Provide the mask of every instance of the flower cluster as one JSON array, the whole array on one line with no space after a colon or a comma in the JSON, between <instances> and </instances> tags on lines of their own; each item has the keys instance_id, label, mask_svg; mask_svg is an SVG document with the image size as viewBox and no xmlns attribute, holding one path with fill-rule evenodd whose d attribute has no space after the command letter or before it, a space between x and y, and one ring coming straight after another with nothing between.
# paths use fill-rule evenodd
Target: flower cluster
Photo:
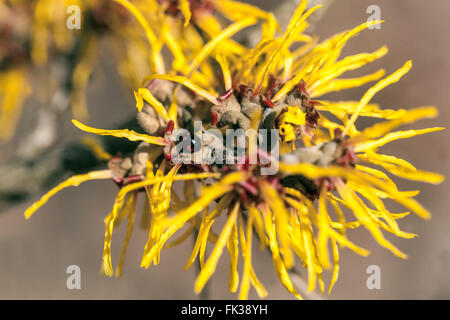
<instances>
[{"instance_id":1,"label":"flower cluster","mask_svg":"<svg viewBox=\"0 0 450 320\"><path fill-rule=\"evenodd\" d=\"M122 275L125 251L133 229L138 193L145 193L146 205L143 218L148 228L148 239L143 251L141 268L159 264L162 250L180 243L191 235L196 237L194 248L186 264L187 269L198 258L202 267L195 283L195 291L200 292L213 274L223 250L227 248L230 255L229 287L231 292L239 291L239 298L246 299L251 286L261 298L268 295L252 266L252 242L255 233L261 246L269 249L277 275L288 291L301 299L288 274L298 259L308 272L308 290L325 290L323 273L331 269L330 291L339 276L339 248L345 247L365 257L370 252L351 241L346 233L349 229L366 228L379 244L401 258L407 257L382 234L390 233L403 238L414 238L414 234L400 230L397 221L412 212L425 219L431 216L414 198L418 191L400 191L391 176L439 184L444 178L438 174L421 171L405 160L379 152L382 146L392 141L436 131L443 128L395 131L398 127L438 114L434 107L411 109L384 109L370 102L377 92L396 82L410 70L412 63L408 61L388 77L383 70L357 78L340 78L345 72L359 68L386 55L387 49L383 47L371 53L361 53L341 58L341 51L350 39L380 21L367 22L320 42L316 38L305 34L308 17L321 6L306 10L307 1L300 2L283 34L272 15L249 5L227 0L183 1L159 1L164 14L174 24L183 24L186 29L152 26L136 6L125 0L115 0L125 6L144 28L151 47L156 73L145 78L143 86L135 91L139 121L146 133L123 130L98 129L73 121L80 130L100 135L109 135L141 142L133 154L109 156L107 169L73 177L54 188L25 212L27 219L52 196L61 189L94 179L112 179L120 188L106 222L102 271L112 277L111 239L118 222L127 218L128 230L116 273ZM258 135L246 135L248 145L243 156L223 143L218 149L235 156L231 163L176 163L173 158L181 128L196 137L194 121L201 121L201 132L213 129L223 136L227 130L276 130L280 135L264 150L257 146ZM319 98L327 93L361 86L372 81L378 81L357 101L326 101ZM230 39L240 29L261 23L261 41L250 49ZM194 153L210 146L209 135L202 135L201 139L187 141ZM408 212L392 213L384 204L384 199L392 199L407 208ZM166 44L172 54L170 73L165 73L162 44ZM358 131L356 124L359 117L379 119L374 125ZM222 30L215 16L218 11L232 23ZM217 234L212 230L218 217L225 214L226 221ZM275 162L279 171L262 175L262 169ZM186 232L172 242L168 241L187 224ZM242 257L242 273L239 277L239 252ZM207 257L207 247L210 243L214 246ZM281 156L274 156L277 147ZM184 189L184 195L177 194Z\"/></svg>"}]
</instances>

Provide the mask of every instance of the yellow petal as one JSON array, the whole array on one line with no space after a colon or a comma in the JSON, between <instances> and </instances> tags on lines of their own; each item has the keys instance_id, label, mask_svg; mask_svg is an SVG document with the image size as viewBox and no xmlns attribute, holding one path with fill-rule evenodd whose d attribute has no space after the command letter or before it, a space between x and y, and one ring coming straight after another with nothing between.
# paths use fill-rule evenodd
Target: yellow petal
<instances>
[{"instance_id":1,"label":"yellow petal","mask_svg":"<svg viewBox=\"0 0 450 320\"><path fill-rule=\"evenodd\" d=\"M304 21L313 13L322 6L318 5L308 10L304 15L296 17L299 18L291 22L292 23L291 27L287 29L284 35L281 40L280 44L277 49L263 66L259 75L256 80L255 87L258 91L266 82L274 64L276 64L280 54L290 46L296 34ZM299 5L299 9L303 4L303 3Z\"/></svg>"},{"instance_id":2,"label":"yellow petal","mask_svg":"<svg viewBox=\"0 0 450 320\"><path fill-rule=\"evenodd\" d=\"M169 243L168 243L166 247L168 249L177 246L181 244L186 240L193 234L196 227L195 223L192 223L192 224L180 237Z\"/></svg>"},{"instance_id":3,"label":"yellow petal","mask_svg":"<svg viewBox=\"0 0 450 320\"><path fill-rule=\"evenodd\" d=\"M331 81L326 84L322 86L317 86L315 89L311 88L311 93L310 95L312 98L321 96L328 93L333 92L340 91L361 86L367 83L378 79L384 76L385 72L384 68L374 73L364 76L356 78L342 79Z\"/></svg>"},{"instance_id":4,"label":"yellow petal","mask_svg":"<svg viewBox=\"0 0 450 320\"><path fill-rule=\"evenodd\" d=\"M202 221L200 225L200 229L195 243L194 248L189 259L185 266L185 270L189 268L195 260L197 256L200 249L202 243L206 243L207 238L212 225L217 217L222 213L229 204L231 200L230 194L220 200L212 212L208 215L204 214L202 218Z\"/></svg>"},{"instance_id":5,"label":"yellow petal","mask_svg":"<svg viewBox=\"0 0 450 320\"><path fill-rule=\"evenodd\" d=\"M236 1L222 0L217 0L213 2L216 10L217 10L227 18L233 21L238 21L248 17L252 17L265 20L262 27L262 39L272 38L276 30L278 30L279 26L275 18L271 13L264 11L257 7L246 3Z\"/></svg>"},{"instance_id":6,"label":"yellow petal","mask_svg":"<svg viewBox=\"0 0 450 320\"><path fill-rule=\"evenodd\" d=\"M413 166L409 163L401 159L390 156L383 155L379 155L373 152L368 152L360 157L358 154L358 157L373 164L379 165L393 174L403 178L412 180L421 181L437 184L441 183L445 178L445 177L436 173L418 170ZM383 178L386 182L391 183L384 178ZM356 166L360 169L361 169L361 166ZM376 169L370 169L373 171ZM394 164L390 163L393 162Z\"/></svg>"},{"instance_id":7,"label":"yellow petal","mask_svg":"<svg viewBox=\"0 0 450 320\"><path fill-rule=\"evenodd\" d=\"M272 215L269 209L264 207L263 217L265 228L269 238L270 248L272 253L272 257L275 269L276 272L281 282L289 292L299 299L302 299L300 295L299 295L291 281L285 265L281 258L276 237L276 232L273 223Z\"/></svg>"},{"instance_id":8,"label":"yellow petal","mask_svg":"<svg viewBox=\"0 0 450 320\"><path fill-rule=\"evenodd\" d=\"M393 120L385 122L378 123L372 126L365 129L362 133L363 136L368 139L379 137L400 126L405 124L414 122L420 119L428 118L432 118L437 116L437 109L434 107L422 107L406 111L399 117Z\"/></svg>"},{"instance_id":9,"label":"yellow petal","mask_svg":"<svg viewBox=\"0 0 450 320\"><path fill-rule=\"evenodd\" d=\"M184 17L185 18L184 27L188 26L189 23L191 18L190 4L188 0L180 0L178 6Z\"/></svg>"},{"instance_id":10,"label":"yellow petal","mask_svg":"<svg viewBox=\"0 0 450 320\"><path fill-rule=\"evenodd\" d=\"M433 127L435 128L430 128L418 130L411 130L403 131L391 132L387 134L381 138L374 140L370 140L358 143L355 144L354 151L359 152L374 149L376 149L388 143L396 140L410 138L415 136L433 132L444 130L446 128L440 127Z\"/></svg>"},{"instance_id":11,"label":"yellow petal","mask_svg":"<svg viewBox=\"0 0 450 320\"><path fill-rule=\"evenodd\" d=\"M71 101L71 107L73 116L78 119L85 120L88 118L88 112L86 102L86 92L90 76L97 60L99 50L96 37L90 36L85 41L85 48L82 52L80 60L75 67L73 71L72 78Z\"/></svg>"},{"instance_id":12,"label":"yellow petal","mask_svg":"<svg viewBox=\"0 0 450 320\"><path fill-rule=\"evenodd\" d=\"M135 218L136 205L137 193L134 193L131 197L132 201L131 199L132 204L127 213L128 214L127 225L127 230L125 239L123 245L118 265L116 269L116 276L118 277L122 277L123 273L123 269L125 260L126 253L129 241L130 241L131 235L133 231Z\"/></svg>"},{"instance_id":13,"label":"yellow petal","mask_svg":"<svg viewBox=\"0 0 450 320\"><path fill-rule=\"evenodd\" d=\"M239 248L238 250L239 243L238 238L237 223L235 220L233 228L227 242L227 247L230 255L229 278L229 290L233 293L237 291L239 284L239 275L237 270L238 266Z\"/></svg>"},{"instance_id":14,"label":"yellow petal","mask_svg":"<svg viewBox=\"0 0 450 320\"><path fill-rule=\"evenodd\" d=\"M416 170L416 168L411 164L405 160L400 158L388 155L380 154L378 154L372 151L367 151L366 153L357 155L358 159L368 162L377 164L383 162L390 163L403 167L407 169Z\"/></svg>"},{"instance_id":15,"label":"yellow petal","mask_svg":"<svg viewBox=\"0 0 450 320\"><path fill-rule=\"evenodd\" d=\"M155 74L150 76L146 78L146 82L153 79L159 79L177 82L185 86L193 91L202 97L214 104L218 104L219 103L215 95L201 88L195 84L187 78L182 76L163 75L159 75Z\"/></svg>"},{"instance_id":16,"label":"yellow petal","mask_svg":"<svg viewBox=\"0 0 450 320\"><path fill-rule=\"evenodd\" d=\"M91 149L91 150L98 159L104 161L111 159L112 155L105 151L101 145L95 140L89 137L83 137L82 139L82 143Z\"/></svg>"},{"instance_id":17,"label":"yellow petal","mask_svg":"<svg viewBox=\"0 0 450 320\"><path fill-rule=\"evenodd\" d=\"M280 163L279 166L280 171L289 174L300 174L311 179L327 176L341 177L358 182L364 185L365 184L372 185L382 190L393 199L413 211L421 217L426 219L430 217L430 213L420 205L416 200L408 198L417 193L403 193L394 189L388 184L370 175L347 168L332 166L326 168L322 168L305 163L294 165Z\"/></svg>"},{"instance_id":18,"label":"yellow petal","mask_svg":"<svg viewBox=\"0 0 450 320\"><path fill-rule=\"evenodd\" d=\"M401 117L408 112L404 109L399 109L395 110L391 109L382 109L376 104L367 104L360 112L360 116L364 116L369 117L387 119L396 119ZM341 112L343 116L346 114L351 114L355 113L358 102L350 101L345 101L333 102L321 100L320 99L321 105L316 106L316 110L323 111L332 112L333 114L337 112Z\"/></svg>"},{"instance_id":19,"label":"yellow petal","mask_svg":"<svg viewBox=\"0 0 450 320\"><path fill-rule=\"evenodd\" d=\"M331 242L333 255L334 259L334 265L333 270L332 277L330 281L329 289L328 290L328 294L330 294L332 289L334 285L337 281L339 273L339 268L340 270L339 263L339 250L337 244L335 240L332 240Z\"/></svg>"},{"instance_id":20,"label":"yellow petal","mask_svg":"<svg viewBox=\"0 0 450 320\"><path fill-rule=\"evenodd\" d=\"M436 173L419 170L410 170L403 168L391 165L383 165L389 172L402 178L408 179L410 180L421 181L434 184L438 184L442 183L445 179L445 177L441 175Z\"/></svg>"},{"instance_id":21,"label":"yellow petal","mask_svg":"<svg viewBox=\"0 0 450 320\"><path fill-rule=\"evenodd\" d=\"M143 101L145 101L151 105L154 109L156 113L166 120L170 120L166 110L163 104L156 99L147 88L139 88L137 92L135 90L134 94L136 99L136 105L139 112L141 112L143 107Z\"/></svg>"},{"instance_id":22,"label":"yellow petal","mask_svg":"<svg viewBox=\"0 0 450 320\"><path fill-rule=\"evenodd\" d=\"M326 192L322 191L319 197L319 209L318 222L319 228L318 244L319 250L318 254L319 260L325 269L329 269L330 267L329 257L328 250L328 240L329 236L327 230L328 232L328 220L329 218L326 206Z\"/></svg>"},{"instance_id":23,"label":"yellow petal","mask_svg":"<svg viewBox=\"0 0 450 320\"><path fill-rule=\"evenodd\" d=\"M192 74L202 62L216 47L220 43L225 39L229 38L236 33L241 30L247 27L256 23L255 19L251 17L243 19L231 25L225 29L219 34L217 35L202 47L201 51L197 53L197 54L193 59L189 67L188 76Z\"/></svg>"},{"instance_id":24,"label":"yellow petal","mask_svg":"<svg viewBox=\"0 0 450 320\"><path fill-rule=\"evenodd\" d=\"M224 194L225 194L231 190L233 184L243 180L244 174L240 172L229 174L220 181L206 188L201 197L198 199L187 208L178 213L175 217L168 219L167 224L169 226L160 239L143 257L141 263L141 267L148 268L154 257L160 252L166 241L190 219L197 213L205 208L213 201ZM173 179L176 180L178 176Z\"/></svg>"},{"instance_id":25,"label":"yellow petal","mask_svg":"<svg viewBox=\"0 0 450 320\"><path fill-rule=\"evenodd\" d=\"M401 258L406 259L407 255L402 252L385 239L381 232L375 224L368 218L361 201L355 194L351 192L349 188L341 182L337 183L337 187L339 193L342 197L351 207L354 214L358 219L371 233L380 245L386 248L392 252L397 256Z\"/></svg>"},{"instance_id":26,"label":"yellow petal","mask_svg":"<svg viewBox=\"0 0 450 320\"><path fill-rule=\"evenodd\" d=\"M217 60L221 67L225 85L225 90L227 90L231 89L232 85L232 82L231 75L227 59L225 55L223 54L217 54L216 56L216 60Z\"/></svg>"},{"instance_id":27,"label":"yellow petal","mask_svg":"<svg viewBox=\"0 0 450 320\"><path fill-rule=\"evenodd\" d=\"M311 234L304 228L302 228L301 231L302 236L304 245L305 245L305 249L308 274L308 291L310 292L314 290L315 286L316 278L316 274L314 269L314 265L313 258L315 254L313 251L313 244L311 238Z\"/></svg>"},{"instance_id":28,"label":"yellow petal","mask_svg":"<svg viewBox=\"0 0 450 320\"><path fill-rule=\"evenodd\" d=\"M5 72L0 72L0 141L5 142L11 138L15 132L17 123L22 110L23 104L24 102L31 92L31 87L28 83L26 77L26 70L17 69L13 69Z\"/></svg>"},{"instance_id":29,"label":"yellow petal","mask_svg":"<svg viewBox=\"0 0 450 320\"><path fill-rule=\"evenodd\" d=\"M241 241L242 255L244 259L244 270L239 295L239 299L244 300L248 299L248 292L250 288L250 283L252 283L256 290L258 294L261 298L267 296L267 292L257 278L255 274L251 263L252 233L253 222L256 215L259 215L259 213L255 207L251 206L248 212L248 219L247 223L246 236L244 234L242 223L240 223L240 230Z\"/></svg>"},{"instance_id":30,"label":"yellow petal","mask_svg":"<svg viewBox=\"0 0 450 320\"><path fill-rule=\"evenodd\" d=\"M119 3L127 9L138 21L144 30L148 41L152 49L152 59L158 73L165 73L164 61L160 53L160 46L156 37L148 22L141 12L137 9L135 5L126 0L113 0Z\"/></svg>"},{"instance_id":31,"label":"yellow petal","mask_svg":"<svg viewBox=\"0 0 450 320\"><path fill-rule=\"evenodd\" d=\"M293 256L288 244L287 233L288 219L289 215L281 199L278 195L276 190L267 183L266 183L261 186L262 193L273 213L276 232L279 237L281 246L280 250L283 257L284 263L287 269L293 268L294 263Z\"/></svg>"}]
</instances>

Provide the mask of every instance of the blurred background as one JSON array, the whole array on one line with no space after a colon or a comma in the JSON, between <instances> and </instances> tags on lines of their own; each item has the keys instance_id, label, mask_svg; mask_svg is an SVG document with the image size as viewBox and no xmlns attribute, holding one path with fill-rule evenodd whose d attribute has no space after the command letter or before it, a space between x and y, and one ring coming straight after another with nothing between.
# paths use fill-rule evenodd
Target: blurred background
<instances>
[{"instance_id":1,"label":"blurred background","mask_svg":"<svg viewBox=\"0 0 450 320\"><path fill-rule=\"evenodd\" d=\"M183 245L163 251L160 265L143 271L139 266L147 235L145 231L136 227L129 245L123 279L111 278L100 275L100 267L104 233L104 219L110 210L117 190L115 185L107 181L86 183L77 188L67 189L56 196L27 222L22 213L38 196L2 210L0 214L0 299L196 299L193 289L196 271L194 266L184 272L183 268L192 248L192 241L186 241ZM449 100L450 80L450 2L446 0L425 1L421 0L339 0L333 2L316 25L314 32L322 39L366 21L369 16L366 9L371 5L378 5L381 10L381 19L385 21L379 29L365 31L348 43L342 55L373 51L386 44L390 51L386 56L356 73L348 73L347 76L372 72L382 67L390 74L411 58L415 67L398 83L390 86L375 96L374 102L389 108L408 108L429 105L436 105L441 113L438 118L419 122L414 128L438 126L448 127L450 116ZM377 245L368 232L361 230L349 233L350 239L373 252L368 258L361 257L346 249L341 250L341 270L332 294L320 298L345 299L450 299L450 185L447 181L437 186L414 182L398 181L403 190L421 189L417 199L432 212L432 219L426 222L412 214L399 222L403 230L419 234L417 238L410 240L388 238L410 257L406 260L401 260ZM95 67L88 91L89 123L101 128L110 128L133 116L135 111L133 93L121 86L115 63L105 42L100 61ZM448 130L385 145L384 154L398 155L423 170L435 171L450 177ZM253 259L255 270L269 293L268 299L292 299L277 279L270 256L264 251L255 250ZM228 256L224 253L208 288L210 299L234 299L238 296L228 293ZM17 147L17 143L33 117L33 104L38 103L30 98L24 109L25 116L20 121L17 137L1 148L2 158ZM77 264L81 269L81 290L67 290L66 285L66 267ZM366 285L367 269L372 264L381 268L381 290L369 290ZM80 133L70 122L70 114L58 120L65 141L78 140ZM327 96L331 99L359 100L368 86ZM113 237L113 258L118 256L124 235L124 225ZM275 10L280 1L250 1L267 10ZM249 298L258 298L253 291ZM302 276L307 272L299 266Z\"/></svg>"}]
</instances>

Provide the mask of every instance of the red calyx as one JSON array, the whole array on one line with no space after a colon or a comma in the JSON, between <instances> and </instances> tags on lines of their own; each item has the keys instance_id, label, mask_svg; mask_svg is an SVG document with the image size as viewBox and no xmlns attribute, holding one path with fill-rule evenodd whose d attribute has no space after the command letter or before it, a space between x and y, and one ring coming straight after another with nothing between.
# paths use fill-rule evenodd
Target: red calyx
<instances>
[{"instance_id":1,"label":"red calyx","mask_svg":"<svg viewBox=\"0 0 450 320\"><path fill-rule=\"evenodd\" d=\"M174 121L172 120L170 120L167 125L165 132L166 133L172 133L174 128Z\"/></svg>"},{"instance_id":2,"label":"red calyx","mask_svg":"<svg viewBox=\"0 0 450 320\"><path fill-rule=\"evenodd\" d=\"M172 160L172 155L170 153L166 153L165 151L164 155L167 161L171 162Z\"/></svg>"},{"instance_id":3,"label":"red calyx","mask_svg":"<svg viewBox=\"0 0 450 320\"><path fill-rule=\"evenodd\" d=\"M279 82L275 80L273 80L271 84L266 91L264 95L265 96L269 99L273 98L272 97L274 92L273 92L275 88L279 85Z\"/></svg>"},{"instance_id":4,"label":"red calyx","mask_svg":"<svg viewBox=\"0 0 450 320\"><path fill-rule=\"evenodd\" d=\"M323 105L320 101L316 100L310 100L309 103L311 106L318 106Z\"/></svg>"},{"instance_id":5,"label":"red calyx","mask_svg":"<svg viewBox=\"0 0 450 320\"><path fill-rule=\"evenodd\" d=\"M309 95L306 89L306 84L302 79L297 85L297 86L299 90L302 95L309 96Z\"/></svg>"},{"instance_id":6,"label":"red calyx","mask_svg":"<svg viewBox=\"0 0 450 320\"><path fill-rule=\"evenodd\" d=\"M123 186L136 182L138 182L143 180L143 177L140 175L133 175L128 177L127 177L123 179Z\"/></svg>"},{"instance_id":7,"label":"red calyx","mask_svg":"<svg viewBox=\"0 0 450 320\"><path fill-rule=\"evenodd\" d=\"M123 178L116 177L112 179L115 184L120 188L123 186Z\"/></svg>"}]
</instances>

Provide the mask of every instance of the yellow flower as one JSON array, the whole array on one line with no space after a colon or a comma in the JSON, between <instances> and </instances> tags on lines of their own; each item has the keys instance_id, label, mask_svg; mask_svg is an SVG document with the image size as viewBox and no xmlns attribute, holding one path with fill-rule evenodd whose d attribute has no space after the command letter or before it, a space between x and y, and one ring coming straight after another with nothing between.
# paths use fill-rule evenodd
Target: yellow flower
<instances>
[{"instance_id":1,"label":"yellow flower","mask_svg":"<svg viewBox=\"0 0 450 320\"><path fill-rule=\"evenodd\" d=\"M0 141L8 141L12 136L20 115L24 100L27 98L31 91L31 89L26 79L25 71L21 68L17 68L1 73L0 74Z\"/></svg>"},{"instance_id":2,"label":"yellow flower","mask_svg":"<svg viewBox=\"0 0 450 320\"><path fill-rule=\"evenodd\" d=\"M339 248L345 247L365 257L370 252L353 243L347 236L347 229L366 228L379 244L401 258L408 257L384 237L383 231L404 238L413 238L414 234L400 230L397 221L410 213L392 213L386 208L383 199L392 199L423 218L430 218L430 213L413 198L419 191L400 191L389 175L437 184L445 179L440 175L419 170L405 160L378 152L379 148L389 142L443 129L431 128L419 130L393 131L400 126L438 115L434 107L425 107L409 110L386 110L370 102L374 95L385 87L398 81L413 65L409 62L392 74L382 79L384 70L355 79L339 79L343 73L360 67L387 54L387 49L383 47L372 53L357 54L340 59L341 52L347 41L368 27L382 21L368 22L318 43L316 39L302 34L308 25L307 19L320 5L305 12L307 1L301 1L284 33L276 38L276 25L271 15L231 1L211 1L217 9L233 22L201 46L192 50L192 56L181 55L174 36L169 31L162 32L164 40L173 53L173 73L165 74L158 40L142 12L126 0L116 0L130 10L142 26L152 49L157 72L146 78L146 87L138 89L135 94L139 117L162 120L149 123L158 128L143 128L152 135L126 130L106 130L89 127L74 120L75 126L87 132L124 138L141 143L133 155L110 158L107 169L73 177L53 189L24 213L27 219L54 194L64 188L95 179L111 179L121 187L106 222L102 271L112 277L111 239L117 223L126 217L128 221L127 234L116 272L119 277L122 273L125 251L134 225L136 197L139 191L145 191L148 202L144 217L149 222L148 239L143 252L141 267L159 264L162 249L179 244L192 234L197 234L194 247L185 269L199 259L201 268L195 283L195 291L200 292L211 277L225 248L230 254L229 288L231 292L239 291L239 298L246 299L252 286L261 298L268 295L252 267L252 250L253 234L257 235L261 247L270 250L276 273L284 287L298 298L302 298L290 278L289 272L299 259L308 272L308 291L314 290L317 284L322 293L325 289L323 275L326 270L333 270L328 293L339 277ZM247 137L250 145L243 158L232 164L176 164L171 156L177 140L174 133L175 128L192 130L195 120L202 120L202 130L213 128L223 131L229 128L250 129L280 129L281 159L255 146L255 136ZM230 36L261 19L263 29L261 42L254 48L233 51L228 45ZM327 101L313 100L329 92L353 88L375 80L380 80L364 94L360 101ZM180 1L179 6L186 27L201 20L192 10L192 2ZM360 116L387 120L359 131L355 124ZM180 199L171 186L179 181L184 181L184 200ZM225 213L227 218L218 235L213 230L217 218ZM278 164L279 171L268 175L261 173L267 163ZM189 223L189 228L179 238L169 242L177 232ZM220 67L224 79L219 79L210 71ZM209 242L215 246L206 258L206 248ZM242 272L239 276L239 252L242 257ZM325 117L328 112L338 120L333 122ZM291 52L292 44L305 43ZM256 154L257 162L250 161Z\"/></svg>"}]
</instances>

